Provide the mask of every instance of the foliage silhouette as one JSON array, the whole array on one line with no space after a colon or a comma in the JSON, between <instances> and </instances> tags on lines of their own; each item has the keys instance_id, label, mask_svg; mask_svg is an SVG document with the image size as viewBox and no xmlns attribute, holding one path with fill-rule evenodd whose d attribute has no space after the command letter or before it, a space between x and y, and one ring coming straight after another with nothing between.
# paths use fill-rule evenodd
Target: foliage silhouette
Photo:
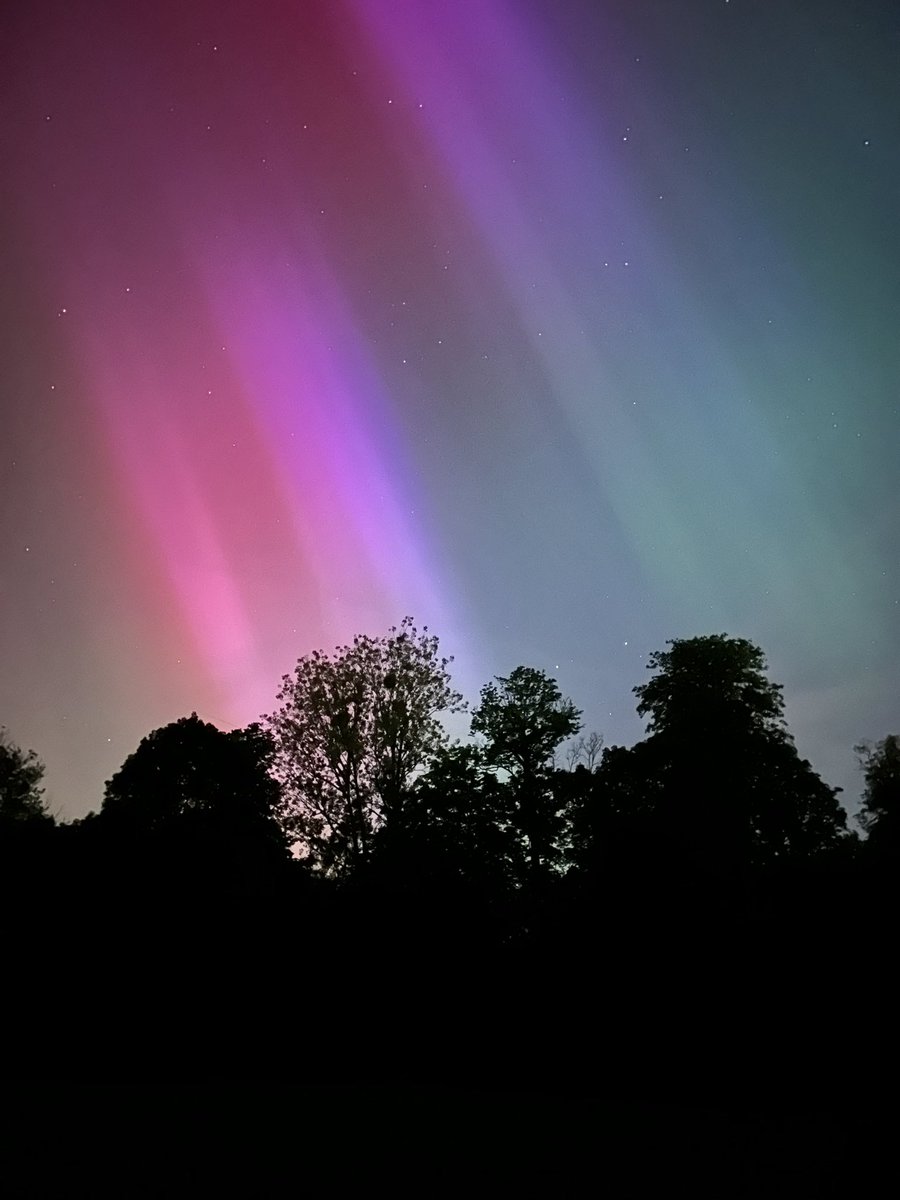
<instances>
[{"instance_id":1,"label":"foliage silhouette","mask_svg":"<svg viewBox=\"0 0 900 1200\"><path fill-rule=\"evenodd\" d=\"M0 823L46 821L52 819L45 806L41 783L45 770L44 765L33 750L24 751L13 741L4 727L0 727Z\"/></svg>"},{"instance_id":2,"label":"foliage silhouette","mask_svg":"<svg viewBox=\"0 0 900 1200\"><path fill-rule=\"evenodd\" d=\"M766 679L764 653L750 641L716 635L670 641L671 650L652 653L648 666L656 675L635 689L639 713L649 718L650 737L629 750L605 756L602 771L609 792L623 808L650 814L667 836L701 861L727 872L777 863L787 857L805 857L834 849L846 834L846 816L837 799L837 790L824 783L798 754L784 721L781 686Z\"/></svg>"},{"instance_id":3,"label":"foliage silhouette","mask_svg":"<svg viewBox=\"0 0 900 1200\"><path fill-rule=\"evenodd\" d=\"M164 855L171 864L181 860L186 878L217 870L245 877L249 886L259 881L259 875L286 859L287 849L276 815L281 792L270 771L275 748L271 736L257 724L225 733L193 714L150 733L107 784L98 824L114 836L145 847L154 856Z\"/></svg>"},{"instance_id":4,"label":"foliage silhouette","mask_svg":"<svg viewBox=\"0 0 900 1200\"><path fill-rule=\"evenodd\" d=\"M650 653L647 667L656 673L653 678L633 689L638 698L637 712L647 718L650 733L676 735L683 731L695 739L709 734L720 737L731 732L740 737L753 732L775 736L784 733L782 688L765 677L766 661L762 650L747 640L720 634L669 641L670 650Z\"/></svg>"},{"instance_id":5,"label":"foliage silhouette","mask_svg":"<svg viewBox=\"0 0 900 1200\"><path fill-rule=\"evenodd\" d=\"M521 876L523 855L515 824L515 802L512 789L489 769L483 749L475 745L455 745L439 748L427 768L413 783L401 813L380 835L375 848L380 871L389 863L392 871L404 877L455 888L462 884L503 891Z\"/></svg>"},{"instance_id":6,"label":"foliage silhouette","mask_svg":"<svg viewBox=\"0 0 900 1200\"><path fill-rule=\"evenodd\" d=\"M539 669L519 666L507 677L499 677L482 688L479 703L472 713L471 730L485 739L485 754L487 763L509 773L515 798L514 823L527 846L530 876L535 880L546 866L558 865L562 853L561 840L564 824L557 798L549 784L554 754L562 742L578 733L581 726L581 714L572 701L563 697L556 682Z\"/></svg>"},{"instance_id":7,"label":"foliage silhouette","mask_svg":"<svg viewBox=\"0 0 900 1200\"><path fill-rule=\"evenodd\" d=\"M282 706L264 719L278 746L274 767L285 792L280 819L310 865L326 875L341 876L362 865L371 854L376 833L401 813L411 779L447 741L438 714L463 710L462 697L452 689L447 668L452 659L440 657L438 639L425 629L420 634L409 617L383 637L360 636L330 656L317 652L299 660L293 676L284 676L278 698Z\"/></svg>"},{"instance_id":8,"label":"foliage silhouette","mask_svg":"<svg viewBox=\"0 0 900 1200\"><path fill-rule=\"evenodd\" d=\"M875 743L861 743L855 748L864 774L865 785L862 805L857 819L868 836L868 841L873 850L897 854L900 849L900 736L892 734Z\"/></svg>"},{"instance_id":9,"label":"foliage silhouette","mask_svg":"<svg viewBox=\"0 0 900 1200\"><path fill-rule=\"evenodd\" d=\"M311 757L280 762L275 721L226 734L192 716L150 733L108 784L101 813L71 826L27 822L0 841L0 895L9 914L4 945L8 975L5 1071L25 1077L188 1081L268 1079L302 1085L382 1082L589 1095L690 1097L705 1109L780 1113L797 1104L844 1112L845 1094L864 1094L868 1067L840 1031L841 1013L864 1009L881 1033L876 1068L883 1071L897 997L888 954L896 911L895 872L877 871L845 830L835 794L798 755L784 723L780 689L768 681L761 650L725 636L679 641L651 660L653 678L637 694L652 729L634 747L602 747L599 735L573 747L563 770L554 758L581 715L544 673L523 667L485 688L472 723L479 745L450 745L437 725L437 700L457 701L435 641L406 623L383 639L360 639L333 659L315 658L283 715L286 738L297 720ZM348 761L354 765L365 838L354 848L348 828L307 829L307 862L289 858L282 827L303 833L299 792L283 801L279 780L295 767L304 786L338 786ZM891 742L870 753L872 836L892 807ZM72 1036L52 1035L62 994ZM349 795L336 792L335 818Z\"/></svg>"}]
</instances>

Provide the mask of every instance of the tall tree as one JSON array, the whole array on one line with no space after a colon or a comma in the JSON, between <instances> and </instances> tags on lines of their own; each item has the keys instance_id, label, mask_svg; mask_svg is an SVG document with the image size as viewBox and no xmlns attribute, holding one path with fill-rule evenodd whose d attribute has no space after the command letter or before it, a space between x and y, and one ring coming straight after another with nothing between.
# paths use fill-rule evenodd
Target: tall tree
<instances>
[{"instance_id":1,"label":"tall tree","mask_svg":"<svg viewBox=\"0 0 900 1200\"><path fill-rule=\"evenodd\" d=\"M513 806L511 788L488 769L483 751L479 746L456 744L439 749L425 771L415 779L400 817L380 834L376 845L383 872L386 868L397 879L437 881L451 888L460 883L474 884L500 891L521 874L521 848L513 833Z\"/></svg>"},{"instance_id":2,"label":"tall tree","mask_svg":"<svg viewBox=\"0 0 900 1200\"><path fill-rule=\"evenodd\" d=\"M281 707L264 719L277 745L275 768L286 795L282 815L286 829L314 868L329 875L342 875L369 859L376 833L402 810L412 778L447 740L439 714L464 710L462 698L452 687L448 668L452 659L440 656L438 637L417 629L409 616L382 637L357 636L351 645L338 647L332 656L317 651L299 660L292 676L284 676L278 698Z\"/></svg>"},{"instance_id":3,"label":"tall tree","mask_svg":"<svg viewBox=\"0 0 900 1200\"><path fill-rule=\"evenodd\" d=\"M472 714L471 728L473 733L485 737L487 763L509 773L516 796L516 823L527 845L530 871L533 878L557 855L562 827L558 795L549 785L554 753L562 742L578 733L581 727L581 714L571 700L563 697L555 680L538 669L519 666L507 677L498 677L482 688L479 704Z\"/></svg>"},{"instance_id":4,"label":"tall tree","mask_svg":"<svg viewBox=\"0 0 900 1200\"><path fill-rule=\"evenodd\" d=\"M258 868L286 856L286 846L275 816L281 791L270 770L274 753L273 739L258 724L225 733L193 714L149 733L107 784L98 824L114 832L118 830L157 853L161 848L186 850L189 854L228 859L238 870Z\"/></svg>"},{"instance_id":5,"label":"tall tree","mask_svg":"<svg viewBox=\"0 0 900 1200\"><path fill-rule=\"evenodd\" d=\"M633 689L638 699L637 712L648 719L648 730L655 734L686 734L695 739L709 729L719 737L730 732L742 737L753 732L775 736L784 736L782 687L768 680L765 673L766 663L763 651L748 640L718 634L669 641L670 650L653 652L648 659L648 669L656 673L653 678Z\"/></svg>"},{"instance_id":6,"label":"tall tree","mask_svg":"<svg viewBox=\"0 0 900 1200\"><path fill-rule=\"evenodd\" d=\"M808 856L833 847L846 833L846 816L837 799L838 789L827 786L798 754L785 724L782 688L768 679L763 651L749 641L723 634L671 641L669 650L652 653L648 665L655 677L634 689L640 714L649 718L650 738L629 751L630 764L618 759L617 779L629 779L624 791L638 792L681 843L688 842L699 855L727 866L763 864L794 856Z\"/></svg>"},{"instance_id":7,"label":"tall tree","mask_svg":"<svg viewBox=\"0 0 900 1200\"><path fill-rule=\"evenodd\" d=\"M51 819L44 804L42 782L45 766L33 750L24 751L13 741L4 727L0 727L0 820L7 822L40 821Z\"/></svg>"},{"instance_id":8,"label":"tall tree","mask_svg":"<svg viewBox=\"0 0 900 1200\"><path fill-rule=\"evenodd\" d=\"M900 736L892 734L875 743L862 743L855 748L864 774L865 784L862 807L857 819L867 834L871 846L876 849L897 851L900 847Z\"/></svg>"}]
</instances>

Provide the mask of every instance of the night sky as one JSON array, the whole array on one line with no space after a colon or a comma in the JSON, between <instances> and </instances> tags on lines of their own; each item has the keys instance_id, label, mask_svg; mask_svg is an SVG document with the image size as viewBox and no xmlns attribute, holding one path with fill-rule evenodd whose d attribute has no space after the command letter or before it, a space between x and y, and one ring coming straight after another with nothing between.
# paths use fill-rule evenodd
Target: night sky
<instances>
[{"instance_id":1,"label":"night sky","mask_svg":"<svg viewBox=\"0 0 900 1200\"><path fill-rule=\"evenodd\" d=\"M900 9L895 0L408 0L166 0L141 6L106 0L13 0L1 21L3 266L0 272L0 725L46 760L50 807L69 818L100 806L103 784L150 730L192 712L228 728L272 710L279 681L302 654L386 629L410 613L455 656L454 680L471 700L490 677L525 663L551 672L608 741L629 744L642 735L631 692L666 639L721 632L751 638L765 649L800 751L854 808L861 787L852 745L900 727L900 604L897 383L900 371Z\"/></svg>"}]
</instances>

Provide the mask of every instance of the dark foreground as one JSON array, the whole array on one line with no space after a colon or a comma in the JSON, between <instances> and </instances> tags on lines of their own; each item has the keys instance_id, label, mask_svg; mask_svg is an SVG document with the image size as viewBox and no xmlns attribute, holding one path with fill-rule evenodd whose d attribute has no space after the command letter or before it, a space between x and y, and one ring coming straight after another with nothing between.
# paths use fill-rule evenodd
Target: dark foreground
<instances>
[{"instance_id":1,"label":"dark foreground","mask_svg":"<svg viewBox=\"0 0 900 1200\"><path fill-rule=\"evenodd\" d=\"M718 1197L890 1195L896 1170L895 1029L888 961L878 971L875 945L817 945L770 921L764 945L732 920L698 938L671 928L630 927L627 940L613 924L560 922L503 947L477 927L441 922L433 911L389 922L370 896L366 906L315 916L298 926L291 916L183 907L111 913L89 926L71 928L63 912L34 914L8 940L4 1011L3 1153L12 1194L202 1194L226 1182L254 1195L387 1186L392 1192L429 1194L465 1185L481 1192L632 1196L681 1191Z\"/></svg>"},{"instance_id":2,"label":"dark foreground","mask_svg":"<svg viewBox=\"0 0 900 1200\"><path fill-rule=\"evenodd\" d=\"M728 1197L837 1197L881 1194L883 1168L888 1165L884 1148L872 1159L870 1146L855 1144L858 1131L851 1119L734 1113L604 1097L568 1097L557 1093L399 1086L283 1087L254 1083L211 1085L153 1086L9 1086L5 1089L4 1156L8 1195L204 1195L227 1186L230 1193L255 1195L356 1194L377 1189L396 1195L456 1194L462 1186L477 1195L650 1196L678 1193Z\"/></svg>"},{"instance_id":3,"label":"dark foreground","mask_svg":"<svg viewBox=\"0 0 900 1200\"><path fill-rule=\"evenodd\" d=\"M559 883L504 899L470 888L395 885L383 879L346 889L322 888L295 872L250 889L187 870L117 854L105 860L43 853L39 860L10 856L3 876L2 1099L0 1130L4 1195L199 1194L221 1189L253 1195L374 1190L425 1195L466 1187L478 1194L610 1195L855 1196L896 1193L898 1017L894 872L850 869L735 888L712 876L673 874L659 864L613 863L597 885Z\"/></svg>"}]
</instances>

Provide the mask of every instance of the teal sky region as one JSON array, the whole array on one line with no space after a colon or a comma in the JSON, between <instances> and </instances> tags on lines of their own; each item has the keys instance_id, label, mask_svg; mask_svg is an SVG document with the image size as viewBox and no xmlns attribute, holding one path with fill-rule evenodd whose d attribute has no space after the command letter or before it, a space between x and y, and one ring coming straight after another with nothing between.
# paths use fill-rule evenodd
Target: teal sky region
<instances>
[{"instance_id":1,"label":"teal sky region","mask_svg":"<svg viewBox=\"0 0 900 1200\"><path fill-rule=\"evenodd\" d=\"M0 273L0 724L46 759L50 806L71 818L99 805L104 783L149 730L192 712L228 728L272 709L279 681L300 655L385 629L409 613L439 634L465 695L521 663L550 671L610 744L642 736L631 690L666 639L720 631L752 639L765 649L801 753L856 806L861 785L852 746L897 730L900 633L897 476L900 357L900 9L882 1L765 4L748 0L518 0L161 3L139 10L105 0L15 3L2 16L3 269Z\"/></svg>"}]
</instances>

